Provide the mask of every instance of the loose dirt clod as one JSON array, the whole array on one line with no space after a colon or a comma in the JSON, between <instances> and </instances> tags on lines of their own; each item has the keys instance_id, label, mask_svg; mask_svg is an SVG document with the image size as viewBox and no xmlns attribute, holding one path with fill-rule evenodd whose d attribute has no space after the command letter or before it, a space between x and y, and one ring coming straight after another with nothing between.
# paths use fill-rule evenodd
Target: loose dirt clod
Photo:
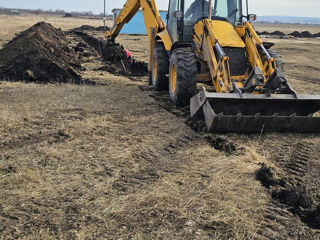
<instances>
[{"instance_id":1,"label":"loose dirt clod","mask_svg":"<svg viewBox=\"0 0 320 240\"><path fill-rule=\"evenodd\" d=\"M269 188L270 186L274 186L276 183L272 169L265 164L263 163L260 170L257 172L256 177L257 180L261 181L262 185Z\"/></svg>"},{"instance_id":2,"label":"loose dirt clod","mask_svg":"<svg viewBox=\"0 0 320 240\"><path fill-rule=\"evenodd\" d=\"M207 135L205 138L209 143L209 144L217 150L223 151L227 153L228 154L230 154L236 151L237 149L236 144L228 139L228 138L221 136L219 136L215 137L211 135Z\"/></svg>"},{"instance_id":3,"label":"loose dirt clod","mask_svg":"<svg viewBox=\"0 0 320 240\"><path fill-rule=\"evenodd\" d=\"M20 34L8 43L4 48L0 50L0 80L36 82L49 83L60 82L58 83L68 82L81 83L81 77L76 73L75 69L80 69L80 65L72 50L68 47L68 43L66 37L61 29L57 29L50 24L44 22L40 22Z\"/></svg>"}]
</instances>

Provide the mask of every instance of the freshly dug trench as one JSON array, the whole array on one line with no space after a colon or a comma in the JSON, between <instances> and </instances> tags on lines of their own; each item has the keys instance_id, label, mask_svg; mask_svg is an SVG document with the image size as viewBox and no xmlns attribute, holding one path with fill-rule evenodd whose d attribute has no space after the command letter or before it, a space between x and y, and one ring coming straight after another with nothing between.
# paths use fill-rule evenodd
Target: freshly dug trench
<instances>
[{"instance_id":1,"label":"freshly dug trench","mask_svg":"<svg viewBox=\"0 0 320 240\"><path fill-rule=\"evenodd\" d=\"M8 43L4 48L0 50L0 80L33 82L50 83L54 83L56 82L63 83L67 82L80 83L82 78L76 73L76 70L81 68L80 64L73 51L69 49L67 40L65 35L61 29L58 29L49 24L44 22L40 22L20 34Z\"/></svg>"},{"instance_id":2,"label":"freshly dug trench","mask_svg":"<svg viewBox=\"0 0 320 240\"><path fill-rule=\"evenodd\" d=\"M85 42L96 50L101 56L107 65L97 70L104 70L114 74L119 74L127 76L134 76L132 77L141 76L148 76L148 64L144 62L133 59L133 61L130 67L124 66L123 62L125 61L123 57L123 47L119 44L102 40L94 37L83 31L77 31L75 28L74 33L82 38Z\"/></svg>"}]
</instances>

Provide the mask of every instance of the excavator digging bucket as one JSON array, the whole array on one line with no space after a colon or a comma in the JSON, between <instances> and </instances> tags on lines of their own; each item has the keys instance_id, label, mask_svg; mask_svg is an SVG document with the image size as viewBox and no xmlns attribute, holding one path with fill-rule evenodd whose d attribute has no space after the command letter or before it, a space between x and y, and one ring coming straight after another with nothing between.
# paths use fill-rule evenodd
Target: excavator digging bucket
<instances>
[{"instance_id":1,"label":"excavator digging bucket","mask_svg":"<svg viewBox=\"0 0 320 240\"><path fill-rule=\"evenodd\" d=\"M210 93L203 90L190 100L190 105L191 117L203 113L206 125L209 131L220 133L224 132L239 133L283 132L310 133L320 133L320 117L314 117L313 115L320 110L320 95L305 95L277 94L270 96L264 94L258 95L250 94L224 93Z\"/></svg>"}]
</instances>

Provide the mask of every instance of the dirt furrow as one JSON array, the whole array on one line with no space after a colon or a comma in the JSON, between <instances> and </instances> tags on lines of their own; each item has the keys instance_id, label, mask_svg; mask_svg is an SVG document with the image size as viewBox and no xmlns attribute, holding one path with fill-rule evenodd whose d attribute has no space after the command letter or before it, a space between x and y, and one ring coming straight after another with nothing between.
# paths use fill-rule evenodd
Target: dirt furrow
<instances>
[{"instance_id":1,"label":"dirt furrow","mask_svg":"<svg viewBox=\"0 0 320 240\"><path fill-rule=\"evenodd\" d=\"M277 167L269 170L270 177L268 181L262 181L269 189L273 199L278 201L291 212L299 217L302 222L303 222L313 229L320 229L320 215L319 210L320 206L319 189L319 175L320 163L318 157L319 156L318 143L316 143L306 137L300 137L296 139L285 138L282 146L281 141L276 141L280 146L280 150L272 151L270 159L275 165ZM266 170L265 165L263 168Z\"/></svg>"}]
</instances>

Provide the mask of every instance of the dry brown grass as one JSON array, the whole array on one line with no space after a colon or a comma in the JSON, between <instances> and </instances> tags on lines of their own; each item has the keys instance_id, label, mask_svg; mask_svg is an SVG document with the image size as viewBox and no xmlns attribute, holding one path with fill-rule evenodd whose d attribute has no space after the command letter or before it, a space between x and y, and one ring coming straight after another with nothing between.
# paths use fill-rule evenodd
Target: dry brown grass
<instances>
[{"instance_id":1,"label":"dry brown grass","mask_svg":"<svg viewBox=\"0 0 320 240\"><path fill-rule=\"evenodd\" d=\"M294 89L300 93L304 93L308 94L313 93L320 93L320 84L319 86L320 78L320 60L318 56L320 55L320 40L316 39L301 39L297 40L283 39L265 39L265 41L270 41L276 44L272 49L280 53L281 54L285 64L287 78Z\"/></svg>"},{"instance_id":2,"label":"dry brown grass","mask_svg":"<svg viewBox=\"0 0 320 240\"><path fill-rule=\"evenodd\" d=\"M137 86L146 84L146 78L141 82L133 82L126 78L92 70L102 65L96 58L84 65L87 69L83 77L106 84L96 86L76 85L43 85L0 82L0 239L206 239L261 239L265 230L264 217L271 198L254 176L262 161L272 166L269 153L262 146L276 140L277 136L234 136L238 148L244 143L245 148L229 156L212 148L202 135L193 131L178 117L165 110L145 91L141 91ZM6 39L43 17L14 17L6 30L1 27L5 25L0 20L0 31L7 31ZM120 36L120 41L130 49L135 49L141 60L145 60L148 43L136 36ZM84 24L99 26L99 22L59 18L50 20L56 26L68 29ZM293 217L288 219L289 223L300 221Z\"/></svg>"},{"instance_id":3,"label":"dry brown grass","mask_svg":"<svg viewBox=\"0 0 320 240\"><path fill-rule=\"evenodd\" d=\"M1 106L7 106L7 112L16 112L8 121L14 120L14 125L2 125L0 131L1 147L0 182L2 194L0 198L2 210L0 223L5 223L5 233L14 226L16 230L12 237L17 236L33 239L38 234L44 238L53 238L59 236L63 239L74 239L103 238L114 239L131 237L137 239L155 238L176 239L256 239L256 233L259 229L259 218L268 199L260 184L254 180L254 173L258 169L261 158L249 151L243 155L229 157L214 149L201 139L194 138L196 134L171 114L160 109L154 101L124 78L118 78L113 84L105 87L95 87L64 85L60 86L11 83L1 84ZM178 143L186 137L193 138L185 143ZM171 151L164 151L170 145ZM167 125L173 121L176 125ZM2 93L10 93L10 97Z\"/></svg>"}]
</instances>

